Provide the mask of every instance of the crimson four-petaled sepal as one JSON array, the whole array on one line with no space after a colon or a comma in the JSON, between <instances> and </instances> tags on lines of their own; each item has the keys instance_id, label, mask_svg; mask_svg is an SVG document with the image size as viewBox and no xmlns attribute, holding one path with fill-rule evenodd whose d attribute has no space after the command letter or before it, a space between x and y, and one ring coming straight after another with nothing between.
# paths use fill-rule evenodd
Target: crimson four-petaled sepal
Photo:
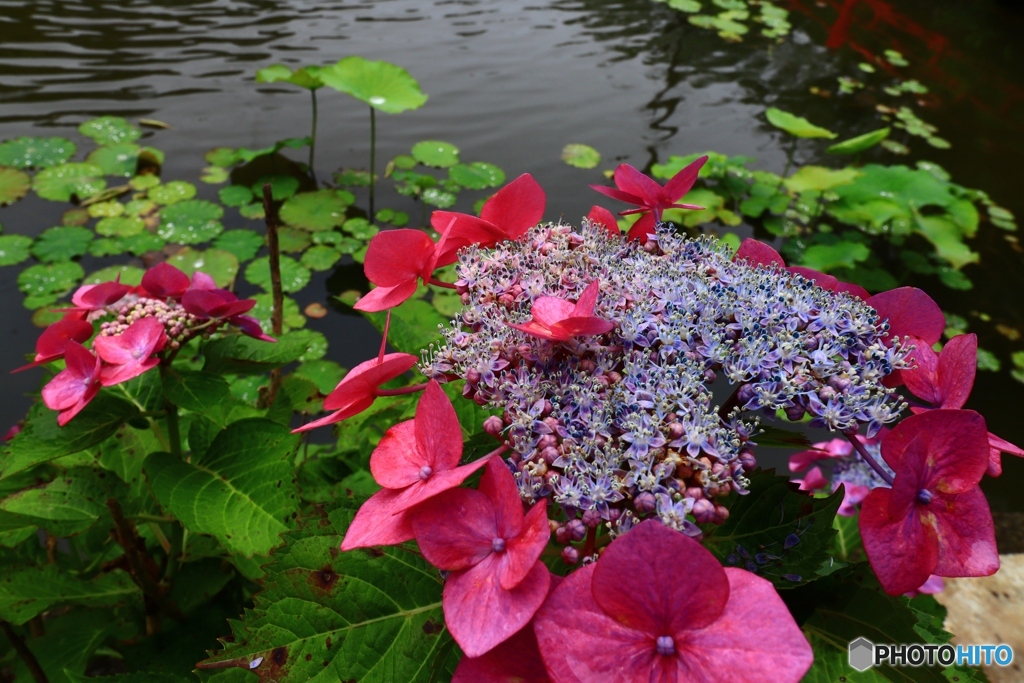
<instances>
[{"instance_id":1,"label":"crimson four-petaled sepal","mask_svg":"<svg viewBox=\"0 0 1024 683\"><path fill-rule=\"evenodd\" d=\"M167 339L164 324L154 317L145 317L134 322L123 332L116 336L98 336L93 343L95 352L105 364L101 371L101 385L106 386L117 385L138 376L159 364L160 358L156 356L165 346Z\"/></svg>"},{"instance_id":2,"label":"crimson four-petaled sepal","mask_svg":"<svg viewBox=\"0 0 1024 683\"><path fill-rule=\"evenodd\" d=\"M599 335L609 332L615 327L614 323L594 315L600 286L599 282L595 280L588 285L575 303L557 297L543 296L534 300L531 309L532 319L524 323L508 323L512 327L533 336L553 341L568 341L577 336Z\"/></svg>"},{"instance_id":3,"label":"crimson four-petaled sepal","mask_svg":"<svg viewBox=\"0 0 1024 683\"><path fill-rule=\"evenodd\" d=\"M57 418L58 425L63 426L76 415L93 399L100 389L101 360L90 351L74 340L68 340L64 356L67 367L52 378L42 389L42 397L45 405L52 410L60 411Z\"/></svg>"}]
</instances>

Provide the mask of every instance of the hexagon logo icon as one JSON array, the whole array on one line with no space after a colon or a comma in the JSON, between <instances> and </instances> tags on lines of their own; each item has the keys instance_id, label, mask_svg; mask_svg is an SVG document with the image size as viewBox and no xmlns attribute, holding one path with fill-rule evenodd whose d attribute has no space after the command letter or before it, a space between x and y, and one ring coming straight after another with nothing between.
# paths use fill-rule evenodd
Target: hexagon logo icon
<instances>
[{"instance_id":1,"label":"hexagon logo icon","mask_svg":"<svg viewBox=\"0 0 1024 683\"><path fill-rule=\"evenodd\" d=\"M865 638L861 637L849 643L849 663L852 668L859 672L864 672L873 665L873 657L874 645Z\"/></svg>"}]
</instances>

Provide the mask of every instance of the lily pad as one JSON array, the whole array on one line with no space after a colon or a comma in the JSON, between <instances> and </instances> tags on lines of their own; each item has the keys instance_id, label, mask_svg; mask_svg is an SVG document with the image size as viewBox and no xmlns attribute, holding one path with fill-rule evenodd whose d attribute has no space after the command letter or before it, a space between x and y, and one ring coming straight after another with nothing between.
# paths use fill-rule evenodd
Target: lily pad
<instances>
[{"instance_id":1,"label":"lily pad","mask_svg":"<svg viewBox=\"0 0 1024 683\"><path fill-rule=\"evenodd\" d=\"M18 169L9 167L0 167L0 206L4 206L12 203L25 196L31 187L31 179L28 174Z\"/></svg>"},{"instance_id":2,"label":"lily pad","mask_svg":"<svg viewBox=\"0 0 1024 683\"><path fill-rule=\"evenodd\" d=\"M88 209L82 208L74 208L66 211L62 214L61 221L61 225L84 225L89 222L90 216Z\"/></svg>"},{"instance_id":3,"label":"lily pad","mask_svg":"<svg viewBox=\"0 0 1024 683\"><path fill-rule=\"evenodd\" d=\"M420 196L422 200L426 204L443 209L451 208L457 200L457 196L453 193L441 189L437 187L431 187L423 190Z\"/></svg>"},{"instance_id":4,"label":"lily pad","mask_svg":"<svg viewBox=\"0 0 1024 683\"><path fill-rule=\"evenodd\" d=\"M288 227L283 227L278 230L278 242L279 250L284 253L291 253L300 252L309 247L311 242L309 233L304 231Z\"/></svg>"},{"instance_id":5,"label":"lily pad","mask_svg":"<svg viewBox=\"0 0 1024 683\"><path fill-rule=\"evenodd\" d=\"M253 258L264 244L264 236L250 230L228 230L219 235L213 242L214 247L232 253L241 261L247 261Z\"/></svg>"},{"instance_id":6,"label":"lily pad","mask_svg":"<svg viewBox=\"0 0 1024 683\"><path fill-rule=\"evenodd\" d=\"M134 141L141 136L141 131L122 117L112 116L103 116L82 123L78 129L81 134L91 138L99 145L104 145Z\"/></svg>"},{"instance_id":7,"label":"lily pad","mask_svg":"<svg viewBox=\"0 0 1024 683\"><path fill-rule=\"evenodd\" d=\"M784 181L785 187L794 192L799 193L811 190L822 191L830 190L837 187L851 183L861 174L857 169L847 168L837 170L819 166L810 165L802 167L795 173Z\"/></svg>"},{"instance_id":8,"label":"lily pad","mask_svg":"<svg viewBox=\"0 0 1024 683\"><path fill-rule=\"evenodd\" d=\"M256 75L256 82L263 83L286 82L308 90L316 90L324 85L319 76L322 67L315 66L306 66L293 70L284 64L275 64L259 70Z\"/></svg>"},{"instance_id":9,"label":"lily pad","mask_svg":"<svg viewBox=\"0 0 1024 683\"><path fill-rule=\"evenodd\" d=\"M138 216L142 216L150 214L157 210L158 206L155 202L147 199L140 199L136 200L132 200L124 204L124 213L127 215Z\"/></svg>"},{"instance_id":10,"label":"lily pad","mask_svg":"<svg viewBox=\"0 0 1024 683\"><path fill-rule=\"evenodd\" d=\"M300 181L293 176L281 174L263 176L251 186L253 194L258 198L262 198L263 194L263 185L267 183L271 183L272 199L275 201L282 201L294 196L300 185Z\"/></svg>"},{"instance_id":11,"label":"lily pad","mask_svg":"<svg viewBox=\"0 0 1024 683\"><path fill-rule=\"evenodd\" d=\"M112 265L96 271L85 277L82 284L99 284L105 282L113 281L117 279L123 284L130 286L136 286L140 284L145 273L144 269L135 266L123 265Z\"/></svg>"},{"instance_id":12,"label":"lily pad","mask_svg":"<svg viewBox=\"0 0 1024 683\"><path fill-rule=\"evenodd\" d=\"M106 183L103 170L95 165L86 163L68 163L61 165L47 168L39 172L33 180L33 187L40 198L56 201L69 201L73 196L81 200L87 198L100 192L106 188Z\"/></svg>"},{"instance_id":13,"label":"lily pad","mask_svg":"<svg viewBox=\"0 0 1024 683\"><path fill-rule=\"evenodd\" d=\"M256 302L254 308L250 310L249 315L259 320L265 332L272 334L271 318L273 303L272 293L260 293L252 297ZM301 312L298 304L293 298L286 296L283 299L282 320L285 331L303 328L306 324L306 318Z\"/></svg>"},{"instance_id":14,"label":"lily pad","mask_svg":"<svg viewBox=\"0 0 1024 683\"><path fill-rule=\"evenodd\" d=\"M96 225L96 232L102 236L111 237L131 237L140 234L145 228L145 222L140 218L136 216L115 216L101 219Z\"/></svg>"},{"instance_id":15,"label":"lily pad","mask_svg":"<svg viewBox=\"0 0 1024 683\"><path fill-rule=\"evenodd\" d=\"M124 240L115 238L99 238L89 243L87 252L91 255L99 258L120 255L127 252L128 248Z\"/></svg>"},{"instance_id":16,"label":"lily pad","mask_svg":"<svg viewBox=\"0 0 1024 683\"><path fill-rule=\"evenodd\" d=\"M563 161L569 165L577 168L588 169L596 168L600 164L601 156L597 150L590 146L583 144L576 143L566 144L562 150L561 157Z\"/></svg>"},{"instance_id":17,"label":"lily pad","mask_svg":"<svg viewBox=\"0 0 1024 683\"><path fill-rule=\"evenodd\" d=\"M286 256L280 256L282 288L284 292L293 293L302 289L309 283L311 276L310 270L301 265L298 261ZM245 279L252 284L262 287L269 292L271 288L269 258L265 256L250 262L245 271Z\"/></svg>"},{"instance_id":18,"label":"lily pad","mask_svg":"<svg viewBox=\"0 0 1024 683\"><path fill-rule=\"evenodd\" d=\"M826 149L826 153L831 154L856 154L864 151L872 147L886 139L890 133L891 129L886 127L832 145Z\"/></svg>"},{"instance_id":19,"label":"lily pad","mask_svg":"<svg viewBox=\"0 0 1024 683\"><path fill-rule=\"evenodd\" d=\"M193 199L174 204L163 209L161 213L161 223L157 233L164 239L172 243L187 245L197 244L211 240L223 231L223 226L220 221L223 215L223 208L209 201Z\"/></svg>"},{"instance_id":20,"label":"lily pad","mask_svg":"<svg viewBox=\"0 0 1024 683\"><path fill-rule=\"evenodd\" d=\"M501 186L505 181L505 174L498 166L484 162L473 162L469 164L458 164L448 169L449 178L459 185L469 189L478 190Z\"/></svg>"},{"instance_id":21,"label":"lily pad","mask_svg":"<svg viewBox=\"0 0 1024 683\"><path fill-rule=\"evenodd\" d=\"M417 161L427 166L439 168L448 168L457 164L459 160L459 148L447 142L432 140L417 142L411 149L412 157Z\"/></svg>"},{"instance_id":22,"label":"lily pad","mask_svg":"<svg viewBox=\"0 0 1024 683\"><path fill-rule=\"evenodd\" d=\"M351 56L342 59L335 64L321 69L318 73L320 80L329 87L353 96L374 108L387 113L396 113L419 108L427 101L427 96L421 91L418 83L406 70L396 65L382 61L371 61L358 56Z\"/></svg>"},{"instance_id":23,"label":"lily pad","mask_svg":"<svg viewBox=\"0 0 1024 683\"><path fill-rule=\"evenodd\" d=\"M346 221L341 228L355 239L366 242L380 231L366 219L361 217L356 217Z\"/></svg>"},{"instance_id":24,"label":"lily pad","mask_svg":"<svg viewBox=\"0 0 1024 683\"><path fill-rule=\"evenodd\" d=\"M192 199L196 194L196 187L192 184L185 181L172 181L165 184L154 187L148 191L147 195L149 199L159 204L166 205L171 205Z\"/></svg>"},{"instance_id":25,"label":"lily pad","mask_svg":"<svg viewBox=\"0 0 1024 683\"><path fill-rule=\"evenodd\" d=\"M402 170L409 170L415 167L417 164L416 158L410 155L401 154L394 157L390 163L395 168Z\"/></svg>"},{"instance_id":26,"label":"lily pad","mask_svg":"<svg viewBox=\"0 0 1024 683\"><path fill-rule=\"evenodd\" d=\"M19 274L17 281L19 289L28 297L37 297L47 295L61 295L70 291L84 277L84 270L77 262L69 261L49 264L39 264L28 267Z\"/></svg>"},{"instance_id":27,"label":"lily pad","mask_svg":"<svg viewBox=\"0 0 1024 683\"><path fill-rule=\"evenodd\" d=\"M228 181L230 177L229 171L225 168L217 166L210 166L203 169L202 175L200 177L200 181L210 184L220 184Z\"/></svg>"},{"instance_id":28,"label":"lily pad","mask_svg":"<svg viewBox=\"0 0 1024 683\"><path fill-rule=\"evenodd\" d=\"M74 156L77 148L73 142L63 137L36 137L22 136L0 144L0 165L9 166L17 168L43 168L65 163Z\"/></svg>"},{"instance_id":29,"label":"lily pad","mask_svg":"<svg viewBox=\"0 0 1024 683\"><path fill-rule=\"evenodd\" d=\"M224 250L213 248L202 251L198 251L187 246L167 260L169 264L174 266L190 276L197 271L201 271L211 276L218 287L228 287L233 281L239 270L239 260L234 254Z\"/></svg>"},{"instance_id":30,"label":"lily pad","mask_svg":"<svg viewBox=\"0 0 1024 683\"><path fill-rule=\"evenodd\" d=\"M262 203L256 202L239 207L239 213L245 218L252 220L256 220L265 218L265 209Z\"/></svg>"},{"instance_id":31,"label":"lily pad","mask_svg":"<svg viewBox=\"0 0 1024 683\"><path fill-rule=\"evenodd\" d=\"M0 238L0 266L6 266L15 265L24 261L29 257L33 240L27 236L19 235L2 235Z\"/></svg>"},{"instance_id":32,"label":"lily pad","mask_svg":"<svg viewBox=\"0 0 1024 683\"><path fill-rule=\"evenodd\" d=\"M369 171L358 169L344 169L334 173L332 177L335 183L340 186L363 187L369 187L371 183L371 176Z\"/></svg>"},{"instance_id":33,"label":"lily pad","mask_svg":"<svg viewBox=\"0 0 1024 683\"><path fill-rule=\"evenodd\" d=\"M136 172L140 150L139 146L129 142L104 145L97 148L88 155L86 162L100 167L106 175L117 176L131 176Z\"/></svg>"},{"instance_id":34,"label":"lily pad","mask_svg":"<svg viewBox=\"0 0 1024 683\"><path fill-rule=\"evenodd\" d=\"M89 205L86 210L89 217L97 218L114 217L122 215L125 211L125 206L119 202L115 201L106 201Z\"/></svg>"},{"instance_id":35,"label":"lily pad","mask_svg":"<svg viewBox=\"0 0 1024 683\"><path fill-rule=\"evenodd\" d=\"M128 183L131 188L137 191L145 191L160 185L161 181L158 175L151 174L145 174L143 175L135 176Z\"/></svg>"},{"instance_id":36,"label":"lily pad","mask_svg":"<svg viewBox=\"0 0 1024 683\"><path fill-rule=\"evenodd\" d=\"M301 257L301 264L310 270L319 271L326 271L333 267L336 262L341 258L342 254L332 247L324 245L316 245L307 250Z\"/></svg>"},{"instance_id":37,"label":"lily pad","mask_svg":"<svg viewBox=\"0 0 1024 683\"><path fill-rule=\"evenodd\" d=\"M834 139L837 134L811 123L806 119L773 107L766 110L765 115L771 125L799 138L825 138Z\"/></svg>"},{"instance_id":38,"label":"lily pad","mask_svg":"<svg viewBox=\"0 0 1024 683\"><path fill-rule=\"evenodd\" d=\"M282 221L294 227L312 231L330 230L344 223L346 210L351 203L349 199L352 195L345 196L337 191L325 189L316 191L297 194L285 201L280 210L280 217Z\"/></svg>"},{"instance_id":39,"label":"lily pad","mask_svg":"<svg viewBox=\"0 0 1024 683\"><path fill-rule=\"evenodd\" d=\"M38 237L32 247L32 254L40 261L46 263L61 261L67 261L85 254L93 237L93 232L87 228L74 226L62 226L47 229Z\"/></svg>"},{"instance_id":40,"label":"lily pad","mask_svg":"<svg viewBox=\"0 0 1024 683\"><path fill-rule=\"evenodd\" d=\"M241 161L235 149L226 147L221 147L208 151L204 156L204 160L211 165L226 168L233 166Z\"/></svg>"},{"instance_id":41,"label":"lily pad","mask_svg":"<svg viewBox=\"0 0 1024 683\"><path fill-rule=\"evenodd\" d=\"M252 191L247 187L240 185L230 185L219 190L218 195L220 202L226 206L233 207L240 207L252 202L254 196Z\"/></svg>"},{"instance_id":42,"label":"lily pad","mask_svg":"<svg viewBox=\"0 0 1024 683\"><path fill-rule=\"evenodd\" d=\"M166 245L166 241L162 238L148 231L144 231L132 237L122 238L118 240L128 251L137 256L148 252L162 250Z\"/></svg>"}]
</instances>

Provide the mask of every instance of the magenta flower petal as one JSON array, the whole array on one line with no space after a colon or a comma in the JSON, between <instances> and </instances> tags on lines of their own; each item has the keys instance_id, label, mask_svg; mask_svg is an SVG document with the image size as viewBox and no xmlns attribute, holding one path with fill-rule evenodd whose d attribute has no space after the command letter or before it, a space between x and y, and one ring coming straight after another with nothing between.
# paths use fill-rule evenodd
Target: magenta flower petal
<instances>
[{"instance_id":1,"label":"magenta flower petal","mask_svg":"<svg viewBox=\"0 0 1024 683\"><path fill-rule=\"evenodd\" d=\"M847 293L854 297L865 301L870 297L870 293L867 290L860 286L852 283L839 282L838 286L836 289L837 292Z\"/></svg>"},{"instance_id":2,"label":"magenta flower petal","mask_svg":"<svg viewBox=\"0 0 1024 683\"><path fill-rule=\"evenodd\" d=\"M594 315L597 300L600 292L600 285L598 280L594 280L588 285L580 295L571 313L571 317L590 317Z\"/></svg>"},{"instance_id":3,"label":"magenta flower petal","mask_svg":"<svg viewBox=\"0 0 1024 683\"><path fill-rule=\"evenodd\" d=\"M196 270L193 274L191 282L191 289L202 290L210 290L217 289L215 281L211 275Z\"/></svg>"},{"instance_id":4,"label":"magenta flower petal","mask_svg":"<svg viewBox=\"0 0 1024 683\"><path fill-rule=\"evenodd\" d=\"M644 242L655 233L656 220L653 213L646 213L632 225L627 233L627 240L637 240Z\"/></svg>"},{"instance_id":5,"label":"magenta flower petal","mask_svg":"<svg viewBox=\"0 0 1024 683\"><path fill-rule=\"evenodd\" d=\"M18 368L11 372L19 372L63 357L69 340L81 343L87 341L92 335L94 330L92 324L78 317L82 313L69 313L60 320L47 327L41 334L36 343L36 354L32 363Z\"/></svg>"},{"instance_id":6,"label":"magenta flower petal","mask_svg":"<svg viewBox=\"0 0 1024 683\"><path fill-rule=\"evenodd\" d=\"M72 302L76 307L84 309L98 309L103 308L119 301L132 289L128 286L122 284L118 281L90 285L84 285L77 290L73 296Z\"/></svg>"},{"instance_id":7,"label":"magenta flower petal","mask_svg":"<svg viewBox=\"0 0 1024 683\"><path fill-rule=\"evenodd\" d=\"M463 446L461 426L452 403L436 380L430 380L419 401L415 416L415 436L416 446L425 459L423 463L437 470L447 470L457 466L462 456Z\"/></svg>"},{"instance_id":8,"label":"magenta flower petal","mask_svg":"<svg viewBox=\"0 0 1024 683\"><path fill-rule=\"evenodd\" d=\"M515 589L507 590L501 588L493 565L496 561L494 554L468 570L452 573L445 584L442 600L446 623L451 634L467 656L479 657L509 638L526 625L545 601L551 579L549 571L540 561L536 562L527 576Z\"/></svg>"},{"instance_id":9,"label":"magenta flower petal","mask_svg":"<svg viewBox=\"0 0 1024 683\"><path fill-rule=\"evenodd\" d=\"M442 492L460 485L470 476L486 464L491 456L486 456L468 464L448 470L435 472L425 481L417 483L400 490L398 495L393 503L393 512L397 513L410 508Z\"/></svg>"},{"instance_id":10,"label":"magenta flower petal","mask_svg":"<svg viewBox=\"0 0 1024 683\"><path fill-rule=\"evenodd\" d=\"M911 287L902 287L874 295L867 299L866 303L876 309L881 319L889 321L889 338L910 336L919 337L931 345L939 341L945 328L945 319L937 304L922 290Z\"/></svg>"},{"instance_id":11,"label":"magenta flower petal","mask_svg":"<svg viewBox=\"0 0 1024 683\"><path fill-rule=\"evenodd\" d=\"M247 315L236 315L228 319L229 323L239 328L240 331L247 336L267 342L276 343L276 339L268 335L264 332L260 323L257 319Z\"/></svg>"},{"instance_id":12,"label":"magenta flower petal","mask_svg":"<svg viewBox=\"0 0 1024 683\"><path fill-rule=\"evenodd\" d=\"M556 323L569 317L573 314L575 307L573 303L557 297L547 296L542 296L533 301L531 309L531 313L535 321L546 327L550 327Z\"/></svg>"},{"instance_id":13,"label":"magenta flower petal","mask_svg":"<svg viewBox=\"0 0 1024 683\"><path fill-rule=\"evenodd\" d=\"M425 558L433 565L440 569L450 571L467 569L476 565L493 553L493 541L499 535L495 523L493 505L486 495L477 490L458 488L443 492L416 508L412 515L412 524L416 540Z\"/></svg>"},{"instance_id":14,"label":"magenta flower petal","mask_svg":"<svg viewBox=\"0 0 1024 683\"><path fill-rule=\"evenodd\" d=\"M1000 564L991 512L986 499L980 488L976 487L963 493L949 496L939 496L944 511L934 517L937 528L937 535L941 542L941 549L934 575L950 577L976 577L993 575L998 569Z\"/></svg>"},{"instance_id":15,"label":"magenta flower petal","mask_svg":"<svg viewBox=\"0 0 1024 683\"><path fill-rule=\"evenodd\" d=\"M734 261L739 260L746 260L750 265L759 266L777 266L784 269L786 265L780 254L770 246L752 238L745 238L733 258Z\"/></svg>"},{"instance_id":16,"label":"magenta flower petal","mask_svg":"<svg viewBox=\"0 0 1024 683\"><path fill-rule=\"evenodd\" d=\"M410 516L407 512L393 514L393 504L400 492L390 489L381 489L362 504L348 528L340 548L343 552L357 548L399 544L414 538Z\"/></svg>"},{"instance_id":17,"label":"magenta flower petal","mask_svg":"<svg viewBox=\"0 0 1024 683\"><path fill-rule=\"evenodd\" d=\"M521 533L525 516L521 497L513 475L502 458L492 458L488 463L480 482L478 490L490 500L495 510L494 515L495 532L506 540Z\"/></svg>"},{"instance_id":18,"label":"magenta flower petal","mask_svg":"<svg viewBox=\"0 0 1024 683\"><path fill-rule=\"evenodd\" d=\"M188 276L180 270L163 261L145 272L141 281L142 288L151 296L158 299L179 298L188 290L191 283Z\"/></svg>"},{"instance_id":19,"label":"magenta flower petal","mask_svg":"<svg viewBox=\"0 0 1024 683\"><path fill-rule=\"evenodd\" d=\"M883 488L875 488L862 502L859 520L859 527L865 551L868 556L871 566L887 593L896 595L913 590L925 582L938 565L939 544L934 527L921 524L920 518L914 514L894 520L890 519L889 509L892 490Z\"/></svg>"},{"instance_id":20,"label":"magenta flower petal","mask_svg":"<svg viewBox=\"0 0 1024 683\"><path fill-rule=\"evenodd\" d=\"M479 245L486 248L506 239L507 235L499 227L472 215L445 211L434 211L431 218L431 224L443 237L436 247L436 267L442 267L455 262L459 250L470 245Z\"/></svg>"},{"instance_id":21,"label":"magenta flower petal","mask_svg":"<svg viewBox=\"0 0 1024 683\"><path fill-rule=\"evenodd\" d=\"M908 359L915 367L901 370L900 375L902 381L910 392L919 398L931 404L938 406L942 401L937 379L939 356L928 343L919 338L911 337L909 342L915 346Z\"/></svg>"},{"instance_id":22,"label":"magenta flower petal","mask_svg":"<svg viewBox=\"0 0 1024 683\"><path fill-rule=\"evenodd\" d=\"M138 320L130 325L124 332L117 336L98 336L94 342L94 348L99 357L109 365L101 370L101 379L103 386L112 386L129 380L145 372L159 364L160 359L153 355L163 349L167 339L164 326L157 318L147 317Z\"/></svg>"},{"instance_id":23,"label":"magenta flower petal","mask_svg":"<svg viewBox=\"0 0 1024 683\"><path fill-rule=\"evenodd\" d=\"M974 384L977 366L977 336L973 333L957 335L948 341L939 356L936 377L939 393L939 407L943 408L960 409L966 403Z\"/></svg>"},{"instance_id":24,"label":"magenta flower petal","mask_svg":"<svg viewBox=\"0 0 1024 683\"><path fill-rule=\"evenodd\" d=\"M392 287L378 286L359 299L354 305L353 309L368 312L377 312L396 307L414 295L418 285L416 279L410 279Z\"/></svg>"},{"instance_id":25,"label":"magenta flower petal","mask_svg":"<svg viewBox=\"0 0 1024 683\"><path fill-rule=\"evenodd\" d=\"M372 453L370 460L370 470L376 482L383 487L393 489L401 489L420 481L420 473L423 467L428 464L423 456L416 447L414 420L406 420L391 427L387 430Z\"/></svg>"},{"instance_id":26,"label":"magenta flower petal","mask_svg":"<svg viewBox=\"0 0 1024 683\"><path fill-rule=\"evenodd\" d=\"M897 479L911 479L913 492L925 488L944 493L962 493L977 486L988 464L988 435L983 417L974 411L940 409L909 416L899 423L882 441L882 456L897 475Z\"/></svg>"},{"instance_id":27,"label":"magenta flower petal","mask_svg":"<svg viewBox=\"0 0 1024 683\"><path fill-rule=\"evenodd\" d=\"M364 262L364 271L369 280L379 286L392 287L423 276L433 258L435 244L424 232L414 229L398 229L380 232L371 239Z\"/></svg>"},{"instance_id":28,"label":"magenta flower petal","mask_svg":"<svg viewBox=\"0 0 1024 683\"><path fill-rule=\"evenodd\" d=\"M662 198L663 188L656 181L629 164L620 164L615 170L613 178L618 189L643 201L643 208L654 209L664 203ZM668 199L668 204L675 199Z\"/></svg>"},{"instance_id":29,"label":"magenta flower petal","mask_svg":"<svg viewBox=\"0 0 1024 683\"><path fill-rule=\"evenodd\" d=\"M996 477L1000 476L1002 472L1001 459L1001 453L1005 452L1017 456L1024 456L1024 450L1017 446L991 433L988 434L990 448L989 463L986 473L992 477Z\"/></svg>"},{"instance_id":30,"label":"magenta flower petal","mask_svg":"<svg viewBox=\"0 0 1024 683\"><path fill-rule=\"evenodd\" d=\"M542 188L530 174L525 173L503 187L484 203L480 213L480 219L500 228L508 239L517 239L541 221L546 203L546 196Z\"/></svg>"},{"instance_id":31,"label":"magenta flower petal","mask_svg":"<svg viewBox=\"0 0 1024 683\"><path fill-rule=\"evenodd\" d=\"M708 628L686 632L684 643L677 643L680 653L677 662L676 677L662 680L693 681L719 681L731 683L760 683L765 680L798 682L812 665L814 657L811 647L790 615L787 607L769 581L741 569L726 567L725 571L729 586L729 600L721 616Z\"/></svg>"},{"instance_id":32,"label":"magenta flower petal","mask_svg":"<svg viewBox=\"0 0 1024 683\"><path fill-rule=\"evenodd\" d=\"M543 664L532 624L528 624L514 635L480 657L462 657L453 676L452 683L552 683Z\"/></svg>"},{"instance_id":33,"label":"magenta flower petal","mask_svg":"<svg viewBox=\"0 0 1024 683\"><path fill-rule=\"evenodd\" d=\"M524 519L520 531L507 541L506 549L499 567L499 584L503 589L510 590L521 583L525 579L534 563L538 560L549 542L551 533L546 513L547 501L542 498L529 512Z\"/></svg>"},{"instance_id":34,"label":"magenta flower petal","mask_svg":"<svg viewBox=\"0 0 1024 683\"><path fill-rule=\"evenodd\" d=\"M553 341L569 341L573 336L603 334L614 328L614 323L592 315L599 292L599 282L595 280L581 294L579 299L575 304L564 299L546 296L538 297L533 303L531 309L532 319L526 323L518 324L509 323L510 326L531 335Z\"/></svg>"},{"instance_id":35,"label":"magenta flower petal","mask_svg":"<svg viewBox=\"0 0 1024 683\"><path fill-rule=\"evenodd\" d=\"M699 172L708 160L708 155L703 155L692 162L675 174L665 185L663 191L664 198L668 201L672 202L677 201L688 193L695 183L698 177Z\"/></svg>"},{"instance_id":36,"label":"magenta flower petal","mask_svg":"<svg viewBox=\"0 0 1024 683\"><path fill-rule=\"evenodd\" d=\"M624 625L655 637L674 634L682 630L702 628L714 622L721 614L729 597L728 582L719 562L695 540L666 526L659 521L653 520L638 525L622 537L627 543L611 543L603 553L594 574L592 588L595 600L605 612ZM668 580L671 576L686 577L686 580Z\"/></svg>"},{"instance_id":37,"label":"magenta flower petal","mask_svg":"<svg viewBox=\"0 0 1024 683\"><path fill-rule=\"evenodd\" d=\"M532 336L553 341L568 341L572 337L565 333L552 331L552 329L534 321L529 321L522 324L509 323L509 326Z\"/></svg>"},{"instance_id":38,"label":"magenta flower petal","mask_svg":"<svg viewBox=\"0 0 1024 683\"><path fill-rule=\"evenodd\" d=\"M591 316L589 317L571 317L557 323L550 328L553 334L567 339L577 336L591 336L604 334L614 329L615 324L610 321L597 317Z\"/></svg>"},{"instance_id":39,"label":"magenta flower petal","mask_svg":"<svg viewBox=\"0 0 1024 683\"><path fill-rule=\"evenodd\" d=\"M643 205L645 200L641 197L618 189L605 186L592 184L590 188L610 198L636 205Z\"/></svg>"},{"instance_id":40,"label":"magenta flower petal","mask_svg":"<svg viewBox=\"0 0 1024 683\"><path fill-rule=\"evenodd\" d=\"M100 374L101 360L76 341L69 340L65 350L66 368L53 377L42 389L42 398L46 406L59 412L57 420L59 426L63 426L83 409L100 390Z\"/></svg>"},{"instance_id":41,"label":"magenta flower petal","mask_svg":"<svg viewBox=\"0 0 1024 683\"><path fill-rule=\"evenodd\" d=\"M617 237L621 236L621 232L614 214L610 211L602 207L594 205L586 217L591 223L595 223L602 226L612 235Z\"/></svg>"}]
</instances>

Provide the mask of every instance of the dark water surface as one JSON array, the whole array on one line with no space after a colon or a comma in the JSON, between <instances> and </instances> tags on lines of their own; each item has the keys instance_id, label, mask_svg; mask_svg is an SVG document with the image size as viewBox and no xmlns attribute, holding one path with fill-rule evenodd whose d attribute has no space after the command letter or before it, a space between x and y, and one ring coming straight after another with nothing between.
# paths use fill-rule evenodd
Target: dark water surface
<instances>
[{"instance_id":1,"label":"dark water surface","mask_svg":"<svg viewBox=\"0 0 1024 683\"><path fill-rule=\"evenodd\" d=\"M291 86L257 85L255 70L270 63L325 64L353 54L406 66L430 98L422 110L378 118L378 160L387 160L422 139L444 139L461 147L463 161L485 160L502 166L510 179L528 170L548 192L548 219L578 220L598 198L585 184L601 181L600 172L572 169L558 159L565 143L586 142L603 152L603 169L625 160L641 168L671 155L708 150L756 157L753 167L782 171L787 141L762 120L766 105L792 110L847 137L880 127L870 96L822 98L808 93L811 86L834 91L836 75L858 76L855 64L869 54L896 47L913 62L907 73L932 89L918 113L952 143L952 150L936 150L915 139L908 160L876 150L869 159L891 164L930 158L952 172L954 182L988 191L996 201L1024 218L1024 196L1017 161L1024 156L1024 17L989 1L790 0L778 3L791 10L795 31L774 48L756 35L737 45L688 24L684 15L647 0L532 2L506 0L337 2L194 0L155 3L0 0L0 140L20 135L65 135L78 141L75 126L93 116L110 114L167 121L173 129L147 132L144 142L168 152L163 178L197 181L206 150L220 146L257 148L308 131L309 97ZM994 328L1024 331L1022 250L986 222L972 244L983 260L964 271L977 285L970 292L954 292L931 280L921 283L945 309L968 317L982 344L1002 359L1003 373L981 373L970 405L984 413L993 432L1024 444L1024 387L1006 374L1010 353L1024 346ZM369 121L365 105L322 89L316 165L323 180L338 167L367 165ZM5 369L19 365L38 334L16 290L17 267L0 269L0 339ZM332 357L348 367L372 355L379 339L362 319L334 313L309 325L328 334ZM65 205L28 198L0 211L6 232L34 234L57 223ZM1004 477L986 486L995 509L1023 510L1024 461L1006 457ZM5 378L0 425L11 425L24 415L40 376L26 373ZM314 278L299 302L325 301L352 280L352 267ZM830 164L818 143L798 147L798 161ZM416 222L420 208L386 190L377 205L408 209ZM197 182L201 197L214 198L218 187ZM229 228L247 222L229 210L224 221ZM971 313L989 314L991 322L983 325ZM100 263L86 256L86 273Z\"/></svg>"}]
</instances>

